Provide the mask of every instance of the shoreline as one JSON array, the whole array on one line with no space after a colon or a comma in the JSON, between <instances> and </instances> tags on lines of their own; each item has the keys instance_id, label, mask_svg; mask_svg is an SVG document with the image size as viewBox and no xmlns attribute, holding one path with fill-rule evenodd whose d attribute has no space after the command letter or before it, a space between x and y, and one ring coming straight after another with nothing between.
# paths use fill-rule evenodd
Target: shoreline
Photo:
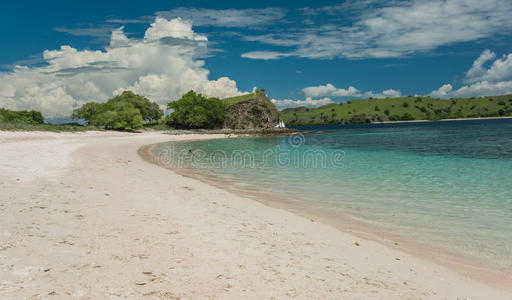
<instances>
[{"instance_id":1,"label":"shoreline","mask_svg":"<svg viewBox=\"0 0 512 300\"><path fill-rule=\"evenodd\" d=\"M332 214L325 210L303 203L299 204L293 203L286 198L258 190L255 186L248 186L244 190L233 188L231 182L214 175L206 175L192 169L177 167L169 163L161 163L155 155L154 148L164 143L158 143L142 146L137 153L146 161L186 177L191 178L222 189L242 197L246 197L270 207L285 210L302 217L328 225L340 231L362 238L371 240L380 244L384 247L389 247L403 251L415 256L423 258L440 265L448 265L460 274L501 288L511 287L512 283L512 274L500 269L486 264L475 257L465 256L457 252L432 245L427 245L381 229L376 226L362 220L355 219L349 215L342 215ZM189 140L185 142L193 142L198 140Z\"/></svg>"},{"instance_id":2,"label":"shoreline","mask_svg":"<svg viewBox=\"0 0 512 300\"><path fill-rule=\"evenodd\" d=\"M352 299L511 299L511 288L499 288L457 273L453 269L332 227L285 210L272 207L192 178L188 178L143 160L137 152L142 146L173 141L220 138L226 135L188 135L172 136L159 133L90 133L72 134L10 133L0 132L0 187L6 196L0 202L0 298L14 299L23 298L140 298L259 299L263 298Z\"/></svg>"},{"instance_id":3,"label":"shoreline","mask_svg":"<svg viewBox=\"0 0 512 300\"><path fill-rule=\"evenodd\" d=\"M400 121L390 121L380 122L381 124L400 123L404 123L425 122L441 122L458 121L479 120L489 120L508 119L512 119L512 117L508 116L503 116L505 117L491 117L471 118L453 118L449 119L431 120L420 120ZM380 124L378 123L373 123L376 124Z\"/></svg>"},{"instance_id":4,"label":"shoreline","mask_svg":"<svg viewBox=\"0 0 512 300\"><path fill-rule=\"evenodd\" d=\"M327 124L314 124L298 125L294 125L290 127L297 128L311 126L335 126L340 125L338 126L349 125L364 125L385 124L389 124L414 123L418 123L441 122L461 121L482 120L491 120L508 119L512 119L512 116L506 116L502 117L492 117L470 118L463 118L432 120L417 120L395 121L387 121L379 122L363 123L345 124L341 123Z\"/></svg>"}]
</instances>

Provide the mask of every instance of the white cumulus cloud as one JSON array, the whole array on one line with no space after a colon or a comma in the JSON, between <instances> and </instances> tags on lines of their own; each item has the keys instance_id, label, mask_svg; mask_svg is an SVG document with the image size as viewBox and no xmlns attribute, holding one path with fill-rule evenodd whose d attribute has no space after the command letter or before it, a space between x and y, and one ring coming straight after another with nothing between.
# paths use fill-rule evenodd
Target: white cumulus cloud
<instances>
[{"instance_id":1,"label":"white cumulus cloud","mask_svg":"<svg viewBox=\"0 0 512 300\"><path fill-rule=\"evenodd\" d=\"M166 37L170 37L193 40L207 41L207 37L202 35L196 34L192 29L191 23L180 18L169 20L159 17L158 16L155 20L145 32L145 39L150 40L158 40Z\"/></svg>"},{"instance_id":2,"label":"white cumulus cloud","mask_svg":"<svg viewBox=\"0 0 512 300\"><path fill-rule=\"evenodd\" d=\"M441 98L464 97L492 96L493 95L512 94L512 53L505 55L491 62L497 55L488 49L483 51L477 59L473 62L472 66L465 74L465 80L467 84L455 89L452 84L444 84L438 89L431 92L430 96ZM491 65L488 67L484 66L487 63Z\"/></svg>"},{"instance_id":3,"label":"white cumulus cloud","mask_svg":"<svg viewBox=\"0 0 512 300\"><path fill-rule=\"evenodd\" d=\"M302 91L306 97L320 97L324 96L337 97L359 97L370 98L368 97L376 98L397 97L401 97L401 92L397 90L391 89L385 90L379 93L375 93L372 91L363 92L352 86L347 87L349 88L338 88L328 82L326 85L312 86L306 87L302 89Z\"/></svg>"},{"instance_id":4,"label":"white cumulus cloud","mask_svg":"<svg viewBox=\"0 0 512 300\"><path fill-rule=\"evenodd\" d=\"M360 91L352 86L350 86L346 89L340 88L340 89L329 83L325 85L313 86L307 87L302 89L302 92L308 97L316 97L329 95L330 96L352 96L359 95Z\"/></svg>"},{"instance_id":5,"label":"white cumulus cloud","mask_svg":"<svg viewBox=\"0 0 512 300\"><path fill-rule=\"evenodd\" d=\"M497 59L487 68L484 65L485 63L490 61L496 57L495 53L488 49L483 51L481 55L474 62L470 70L466 74L466 81L470 83L475 82L482 81L497 82L512 79L512 53L509 54Z\"/></svg>"},{"instance_id":6,"label":"white cumulus cloud","mask_svg":"<svg viewBox=\"0 0 512 300\"><path fill-rule=\"evenodd\" d=\"M48 118L69 116L74 109L89 101L103 101L126 89L130 89L137 93L141 94L160 104L177 99L190 89L212 97L226 97L243 94L237 89L236 82L226 77L210 80L208 71L200 57L208 52L207 46L208 40L206 36L194 32L190 23L179 18L168 20L157 17L147 30L143 39L127 38L122 27L112 31L109 45L104 50L80 50L65 44L58 49L44 51L43 58L46 64L42 66L16 66L12 71L0 73L0 107L17 110L32 109L39 110Z\"/></svg>"},{"instance_id":7,"label":"white cumulus cloud","mask_svg":"<svg viewBox=\"0 0 512 300\"><path fill-rule=\"evenodd\" d=\"M288 99L280 100L272 99L271 101L275 104L277 108L281 110L282 109L293 107L303 106L312 107L317 107L332 103L334 102L331 99L326 97L321 99L313 99L310 97L305 98L307 99L301 100L294 100Z\"/></svg>"},{"instance_id":8,"label":"white cumulus cloud","mask_svg":"<svg viewBox=\"0 0 512 300\"><path fill-rule=\"evenodd\" d=\"M430 95L433 97L443 98L462 97L473 97L488 96L508 94L512 94L512 80L508 81L493 83L487 81L483 81L479 82L469 85L464 85L457 89L453 89L453 86L450 84L446 84L436 90L432 91Z\"/></svg>"}]
</instances>

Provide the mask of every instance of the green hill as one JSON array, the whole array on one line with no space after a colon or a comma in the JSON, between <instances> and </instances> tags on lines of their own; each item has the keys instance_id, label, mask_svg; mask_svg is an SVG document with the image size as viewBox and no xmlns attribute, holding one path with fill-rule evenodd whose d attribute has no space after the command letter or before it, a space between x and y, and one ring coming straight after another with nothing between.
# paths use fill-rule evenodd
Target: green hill
<instances>
[{"instance_id":1,"label":"green hill","mask_svg":"<svg viewBox=\"0 0 512 300\"><path fill-rule=\"evenodd\" d=\"M301 107L284 109L279 117L288 125L297 125L338 124L365 123L392 121L425 120L433 120L467 118L490 117L512 116L512 95L464 98L456 98L445 100L426 97L407 97L380 99L352 100L345 103L332 103L316 108Z\"/></svg>"}]
</instances>

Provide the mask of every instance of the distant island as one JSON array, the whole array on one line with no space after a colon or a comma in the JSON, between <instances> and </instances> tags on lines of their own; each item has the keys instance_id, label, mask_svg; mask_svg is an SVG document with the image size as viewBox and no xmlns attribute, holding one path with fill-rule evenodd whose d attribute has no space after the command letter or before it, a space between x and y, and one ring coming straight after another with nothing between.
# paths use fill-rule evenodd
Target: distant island
<instances>
[{"instance_id":1,"label":"distant island","mask_svg":"<svg viewBox=\"0 0 512 300\"><path fill-rule=\"evenodd\" d=\"M446 100L422 96L412 96L395 98L352 100L345 103L332 103L316 108L299 107L283 109L280 113L280 117L288 125L296 126L309 125L374 123L398 121L456 119L469 118L483 118L512 116L512 95L504 95L500 96L493 96L465 98L454 98Z\"/></svg>"},{"instance_id":2,"label":"distant island","mask_svg":"<svg viewBox=\"0 0 512 300\"><path fill-rule=\"evenodd\" d=\"M512 95L460 98L454 98L446 100L420 96L412 96L396 98L353 100L342 103L332 103L316 108L301 107L289 108L279 111L262 89L247 94L223 99L206 97L193 91L189 91L178 100L169 102L167 106L171 113L164 116L164 111L154 102L129 90L102 103L90 102L75 110L71 116L74 122L65 124L47 124L42 113L35 111L12 111L0 108L0 130L21 130L64 131L109 130L135 131L146 128L158 130L177 129L209 129L261 131L278 131L275 126L283 122L288 126L320 125L333 124L356 124L422 120L432 120L501 117L512 117Z\"/></svg>"}]
</instances>

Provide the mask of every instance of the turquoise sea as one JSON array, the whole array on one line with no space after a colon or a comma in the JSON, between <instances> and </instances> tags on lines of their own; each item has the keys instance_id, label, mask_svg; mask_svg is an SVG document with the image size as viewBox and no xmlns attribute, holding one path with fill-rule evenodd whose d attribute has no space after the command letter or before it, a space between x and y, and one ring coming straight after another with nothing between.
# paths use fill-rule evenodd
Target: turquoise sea
<instances>
[{"instance_id":1,"label":"turquoise sea","mask_svg":"<svg viewBox=\"0 0 512 300\"><path fill-rule=\"evenodd\" d=\"M155 149L159 160L228 182L240 189L257 190L297 204L325 211L340 218L348 216L404 238L421 244L445 249L465 257L474 258L507 272L512 272L512 119L498 119L411 123L324 126L299 128L310 133L291 136L238 138L163 144Z\"/></svg>"}]
</instances>

